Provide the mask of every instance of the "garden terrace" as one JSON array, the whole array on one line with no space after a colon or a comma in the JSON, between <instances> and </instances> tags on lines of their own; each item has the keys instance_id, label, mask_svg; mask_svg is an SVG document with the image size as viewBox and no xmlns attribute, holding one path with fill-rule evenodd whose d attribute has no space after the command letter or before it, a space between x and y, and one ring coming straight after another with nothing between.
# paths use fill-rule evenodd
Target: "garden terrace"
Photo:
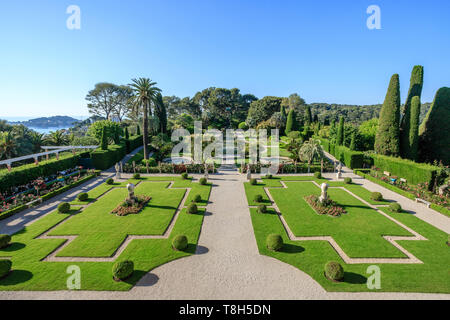
<instances>
[{"instance_id":1,"label":"garden terrace","mask_svg":"<svg viewBox=\"0 0 450 320\"><path fill-rule=\"evenodd\" d=\"M309 195L320 195L320 184L327 180L304 176L283 176L270 179L263 179L253 186L245 182L245 188L258 247L261 254L270 256L292 265L309 274L328 291L369 291L366 285L366 270L369 265L376 264L381 267L383 280L382 291L450 293L448 286L450 279L448 268L450 260L446 243L447 234L439 230L407 212L395 213L386 207L387 202L370 200L370 192L360 185L333 181L326 181L330 186L328 190L329 197L343 207L348 212L338 217L318 215L303 198ZM336 261L342 264L345 270L344 281L338 283L327 280L323 274L323 266L329 261ZM285 244L279 252L271 251L266 248L266 239L269 234L280 234ZM263 202L268 206L268 213L264 214L258 213L254 199L255 194L263 194Z\"/></svg>"},{"instance_id":2,"label":"garden terrace","mask_svg":"<svg viewBox=\"0 0 450 320\"><path fill-rule=\"evenodd\" d=\"M11 246L0 251L0 257L11 257L14 271L7 277L0 281L0 290L66 290L66 268L75 263L80 267L83 275L82 290L128 290L148 271L160 265L179 258L193 254L195 250L211 188L211 184L202 185L190 179L184 180L178 177L166 177L160 176L135 179L109 185L103 184L89 192L89 198L86 202L77 200L73 202L71 212L64 214L54 211L44 216L12 236ZM110 212L127 197L126 185L130 182L136 184L135 194L150 196L151 200L139 214L119 217ZM112 265L118 260L130 259L135 263L135 271L131 278L118 283L112 279L111 272ZM174 251L171 246L172 239L179 234L185 234L189 241L187 249L183 251ZM200 194L203 200L197 214L187 214L185 208L193 199L196 194Z\"/></svg>"}]
</instances>

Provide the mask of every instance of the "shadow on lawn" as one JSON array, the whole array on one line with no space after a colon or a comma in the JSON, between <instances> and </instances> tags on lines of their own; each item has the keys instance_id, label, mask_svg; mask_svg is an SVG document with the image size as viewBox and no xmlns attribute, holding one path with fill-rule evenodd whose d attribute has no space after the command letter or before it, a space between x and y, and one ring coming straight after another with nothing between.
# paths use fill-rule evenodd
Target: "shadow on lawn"
<instances>
[{"instance_id":1,"label":"shadow on lawn","mask_svg":"<svg viewBox=\"0 0 450 320\"><path fill-rule=\"evenodd\" d=\"M285 243L280 251L284 253L292 254L293 253L300 253L304 251L305 250L302 246L291 244Z\"/></svg>"},{"instance_id":2,"label":"shadow on lawn","mask_svg":"<svg viewBox=\"0 0 450 320\"><path fill-rule=\"evenodd\" d=\"M356 273L350 272L344 272L344 278L343 282L349 283L352 284L363 284L367 282L367 278L362 275Z\"/></svg>"},{"instance_id":3,"label":"shadow on lawn","mask_svg":"<svg viewBox=\"0 0 450 320\"><path fill-rule=\"evenodd\" d=\"M1 250L3 252L12 252L17 251L24 248L26 245L23 243L17 242L13 242L8 246L6 247Z\"/></svg>"},{"instance_id":4,"label":"shadow on lawn","mask_svg":"<svg viewBox=\"0 0 450 320\"><path fill-rule=\"evenodd\" d=\"M8 276L0 280L0 285L5 286L10 286L19 284L25 282L29 280L34 276L31 272L24 270L15 270L13 269Z\"/></svg>"}]
</instances>

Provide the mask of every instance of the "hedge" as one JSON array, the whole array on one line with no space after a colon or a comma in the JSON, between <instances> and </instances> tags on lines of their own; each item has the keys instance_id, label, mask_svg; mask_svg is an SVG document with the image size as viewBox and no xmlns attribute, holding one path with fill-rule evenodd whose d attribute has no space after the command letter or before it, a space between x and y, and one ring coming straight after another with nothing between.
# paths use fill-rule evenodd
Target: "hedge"
<instances>
[{"instance_id":1,"label":"hedge","mask_svg":"<svg viewBox=\"0 0 450 320\"><path fill-rule=\"evenodd\" d=\"M5 211L0 213L0 220L6 219L7 218L18 212L22 211L28 208L28 205L24 204L24 205L19 206L7 211Z\"/></svg>"},{"instance_id":2,"label":"hedge","mask_svg":"<svg viewBox=\"0 0 450 320\"><path fill-rule=\"evenodd\" d=\"M129 138L130 146L130 151L132 151L139 147L143 145L143 136L141 135L137 135Z\"/></svg>"},{"instance_id":3,"label":"hedge","mask_svg":"<svg viewBox=\"0 0 450 320\"><path fill-rule=\"evenodd\" d=\"M409 184L428 183L430 189L434 184L435 179L438 179L438 182L444 182L439 180L444 179L444 173L441 168L427 164L412 162L414 161L381 155L373 154L371 156L374 161L374 166L381 169L381 171L387 171L395 176L406 179Z\"/></svg>"},{"instance_id":4,"label":"hedge","mask_svg":"<svg viewBox=\"0 0 450 320\"><path fill-rule=\"evenodd\" d=\"M332 143L328 140L323 138L318 138L321 142L322 148L327 152L331 154L336 157L339 161L343 162L346 166L352 169L357 168L363 168L364 160L364 153L362 152L350 150L350 149L344 146L339 146Z\"/></svg>"},{"instance_id":5,"label":"hedge","mask_svg":"<svg viewBox=\"0 0 450 320\"><path fill-rule=\"evenodd\" d=\"M4 191L14 186L26 184L35 179L55 174L60 171L68 169L77 166L80 158L79 154L74 155L72 154L61 154L59 160L53 159L39 162L39 165L34 164L29 164L17 167L13 167L9 172L7 168L0 170L0 192Z\"/></svg>"},{"instance_id":6,"label":"hedge","mask_svg":"<svg viewBox=\"0 0 450 320\"><path fill-rule=\"evenodd\" d=\"M97 149L91 153L91 156L94 167L99 170L105 170L111 167L118 162L121 161L126 154L126 149L125 145L121 144L122 145L110 145L107 150Z\"/></svg>"}]
</instances>

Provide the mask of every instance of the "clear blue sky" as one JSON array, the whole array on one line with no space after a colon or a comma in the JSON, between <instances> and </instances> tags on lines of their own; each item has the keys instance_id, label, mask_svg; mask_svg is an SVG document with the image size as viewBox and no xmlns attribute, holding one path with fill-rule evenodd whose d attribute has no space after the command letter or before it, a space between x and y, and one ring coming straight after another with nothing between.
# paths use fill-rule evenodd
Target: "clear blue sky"
<instances>
[{"instance_id":1,"label":"clear blue sky","mask_svg":"<svg viewBox=\"0 0 450 320\"><path fill-rule=\"evenodd\" d=\"M2 0L0 10L0 116L87 115L85 96L95 83L104 81L125 84L129 83L131 78L145 76L157 81L164 95L191 96L198 91L211 86L231 88L236 87L245 93L252 93L260 98L266 95L286 96L297 91L308 103L317 102L360 104L382 103L390 76L394 73L400 73L402 101L404 101L409 84L410 71L415 64L425 65L423 101L431 101L438 87L450 86L450 1L378 0L307 1L303 0L282 1L248 0L70 0ZM381 30L370 30L366 27L367 7L376 3L381 9ZM68 30L66 8L73 3L81 8L81 30Z\"/></svg>"}]
</instances>

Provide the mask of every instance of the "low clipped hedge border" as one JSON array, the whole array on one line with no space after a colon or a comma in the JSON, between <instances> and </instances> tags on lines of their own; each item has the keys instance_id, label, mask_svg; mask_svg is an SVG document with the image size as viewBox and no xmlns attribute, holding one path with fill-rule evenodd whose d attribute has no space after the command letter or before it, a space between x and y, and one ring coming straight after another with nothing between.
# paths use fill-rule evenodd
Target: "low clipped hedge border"
<instances>
[{"instance_id":1,"label":"low clipped hedge border","mask_svg":"<svg viewBox=\"0 0 450 320\"><path fill-rule=\"evenodd\" d=\"M55 159L51 159L47 161L40 161L38 166L33 163L17 167L13 167L10 172L6 169L0 170L0 192L15 186L29 183L31 181L43 176L48 176L67 169L72 168L78 165L80 157L80 153L75 155L71 154L61 154L58 161L55 157Z\"/></svg>"},{"instance_id":2,"label":"low clipped hedge border","mask_svg":"<svg viewBox=\"0 0 450 320\"><path fill-rule=\"evenodd\" d=\"M357 168L362 168L364 164L364 153L359 151L354 151L344 146L339 146L332 143L328 140L323 138L318 138L321 142L321 144L324 150L329 153L336 157L339 161L343 162L346 166L352 169Z\"/></svg>"},{"instance_id":3,"label":"low clipped hedge border","mask_svg":"<svg viewBox=\"0 0 450 320\"><path fill-rule=\"evenodd\" d=\"M43 201L47 200L64 192L85 182L99 175L100 171L98 171L94 174L88 176L70 185L68 185L54 191L44 195L40 198ZM25 204L20 206L19 206L7 211L0 213L0 220L6 219L14 214L22 211L28 208L29 206Z\"/></svg>"},{"instance_id":4,"label":"low clipped hedge border","mask_svg":"<svg viewBox=\"0 0 450 320\"><path fill-rule=\"evenodd\" d=\"M374 161L374 166L381 169L383 171L387 171L394 175L399 177L404 178L411 184L428 183L429 187L432 187L436 179L440 180L440 179L445 177L443 172L441 168L427 164L421 163L417 163L410 160L374 154L371 155Z\"/></svg>"},{"instance_id":5,"label":"low clipped hedge border","mask_svg":"<svg viewBox=\"0 0 450 320\"><path fill-rule=\"evenodd\" d=\"M385 182L375 178L368 174L367 174L360 170L355 170L354 173L358 175L363 177L368 180L384 187L390 190L408 198L414 201L416 197L412 194L397 187ZM436 211L449 217L450 217L450 210L437 204L431 203L430 207Z\"/></svg>"}]
</instances>

